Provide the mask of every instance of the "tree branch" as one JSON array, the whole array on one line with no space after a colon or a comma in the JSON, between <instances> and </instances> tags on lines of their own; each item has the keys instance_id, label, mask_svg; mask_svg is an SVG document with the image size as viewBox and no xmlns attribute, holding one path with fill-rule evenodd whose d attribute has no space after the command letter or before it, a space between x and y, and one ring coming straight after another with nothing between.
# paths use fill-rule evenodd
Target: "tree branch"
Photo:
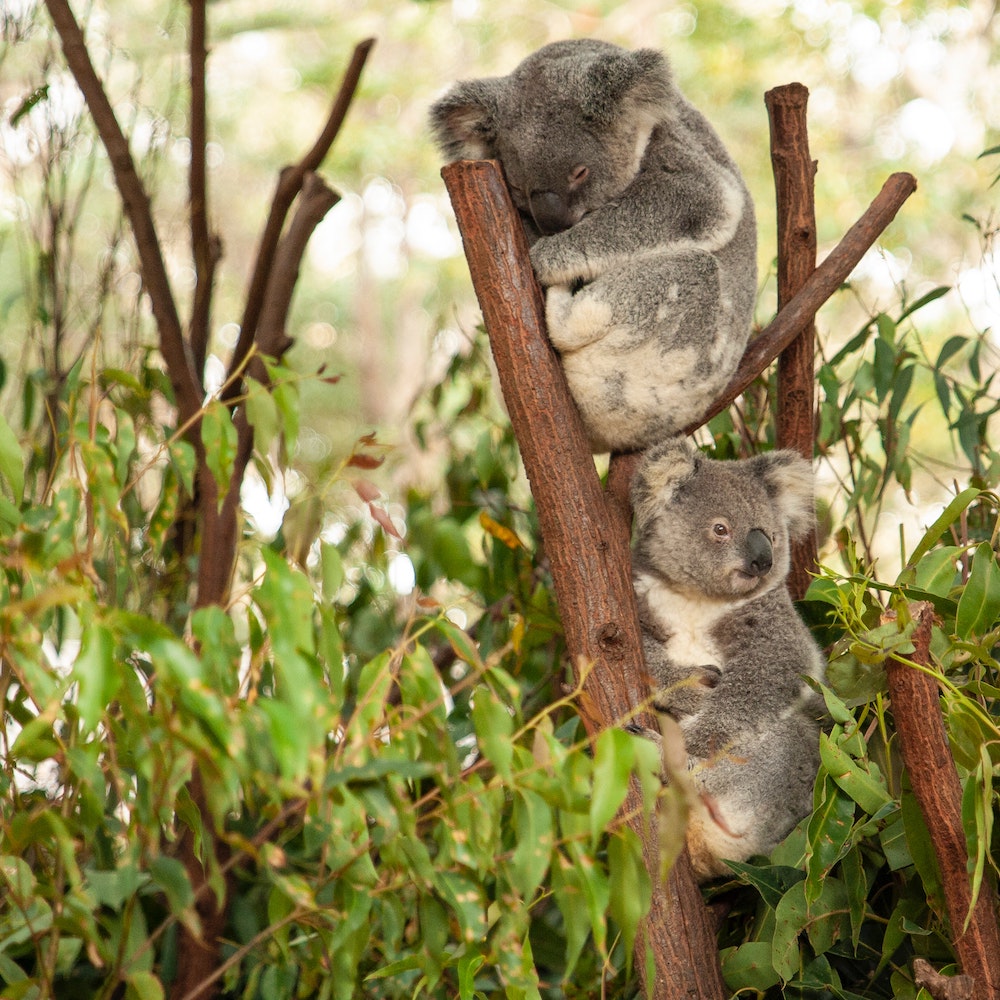
<instances>
[{"instance_id":1,"label":"tree branch","mask_svg":"<svg viewBox=\"0 0 1000 1000\"><path fill-rule=\"evenodd\" d=\"M496 163L487 161L464 161L448 165L442 172L452 200L499 375L500 382L534 498L569 651L578 678L584 670L581 713L589 732L630 719L648 699L638 618L631 583L628 522L606 503L584 431L556 354L546 336L542 295L531 269L524 232ZM685 851L665 884L657 878L660 854L655 826L644 822L640 796L633 785L624 808L644 847L645 860L653 878L653 900L644 935L655 959L655 979L645 984L647 996L659 1000L681 996L695 1000L717 1000L725 994L718 965L716 941ZM641 944L637 950L637 966L645 978L645 958Z\"/></svg>"},{"instance_id":2,"label":"tree branch","mask_svg":"<svg viewBox=\"0 0 1000 1000\"><path fill-rule=\"evenodd\" d=\"M779 311L793 298L816 268L817 240L814 195L816 164L810 157L806 113L809 90L799 82L767 91L765 98L770 123L771 157L776 193L777 227L777 286ZM791 448L812 462L815 443L815 379L816 329L814 320L810 320L795 339L779 355L777 373L776 445L780 448ZM792 542L788 586L793 599L802 599L817 565L817 540L815 525L805 537Z\"/></svg>"},{"instance_id":3,"label":"tree branch","mask_svg":"<svg viewBox=\"0 0 1000 1000\"><path fill-rule=\"evenodd\" d=\"M849 276L853 269L893 219L904 202L916 189L916 179L908 173L893 173L867 210L820 265L808 277L771 323L749 344L735 374L722 394L699 423L688 426L683 432L690 435L733 403L814 318L818 310ZM629 484L641 458L639 452L612 455L608 484L619 505L628 502Z\"/></svg>"},{"instance_id":4,"label":"tree branch","mask_svg":"<svg viewBox=\"0 0 1000 1000\"><path fill-rule=\"evenodd\" d=\"M181 425L193 419L201 406L201 385L183 336L181 324L167 274L146 191L137 173L128 145L103 86L94 68L80 28L66 0L44 0L60 39L67 64L81 90L109 159L126 214L135 237L143 282L149 296L159 335L160 348L174 392ZM188 434L193 440L198 438L196 429Z\"/></svg>"},{"instance_id":5,"label":"tree branch","mask_svg":"<svg viewBox=\"0 0 1000 1000\"><path fill-rule=\"evenodd\" d=\"M779 312L775 318L749 345L733 379L699 425L686 428L685 433L690 433L727 408L814 318L820 307L833 295L893 219L904 202L916 189L917 181L910 173L894 173L887 180L867 210L817 268L806 279L799 290Z\"/></svg>"},{"instance_id":6,"label":"tree branch","mask_svg":"<svg viewBox=\"0 0 1000 1000\"><path fill-rule=\"evenodd\" d=\"M189 33L190 93L190 153L189 176L190 221L192 253L196 279L190 329L190 341L195 371L199 380L203 380L205 363L210 332L210 312L215 268L221 256L221 241L210 233L208 217L208 198L206 172L207 119L206 75L207 45L206 0L189 0L191 12Z\"/></svg>"},{"instance_id":7,"label":"tree branch","mask_svg":"<svg viewBox=\"0 0 1000 1000\"><path fill-rule=\"evenodd\" d=\"M297 165L282 169L262 236L248 290L240 333L230 366L230 376L239 371L254 344L272 264L289 209L301 189L307 174L316 170L329 151L340 130L357 87L368 55L374 44L374 39L366 39L356 46L327 121L313 146ZM238 395L240 381L232 378L230 390L226 398L231 399Z\"/></svg>"},{"instance_id":8,"label":"tree branch","mask_svg":"<svg viewBox=\"0 0 1000 1000\"><path fill-rule=\"evenodd\" d=\"M960 972L972 978L971 1000L996 1000L1000 995L1000 928L997 921L997 895L988 875L983 880L977 900L973 907L965 832L962 820L962 790L943 724L936 680L929 674L892 657L886 663L887 680L902 759L930 836L939 869L946 907ZM932 604L920 601L909 608L917 627L912 639L916 648L911 660L924 666L930 663L929 651L934 614ZM882 623L896 620L895 612L887 612Z\"/></svg>"},{"instance_id":9,"label":"tree branch","mask_svg":"<svg viewBox=\"0 0 1000 1000\"><path fill-rule=\"evenodd\" d=\"M340 199L339 194L332 190L318 174L309 171L305 177L297 209L287 232L276 247L262 304L258 326L257 343L259 353L271 357L280 358L292 343L285 333L287 318L304 251L315 228L328 212Z\"/></svg>"}]
</instances>

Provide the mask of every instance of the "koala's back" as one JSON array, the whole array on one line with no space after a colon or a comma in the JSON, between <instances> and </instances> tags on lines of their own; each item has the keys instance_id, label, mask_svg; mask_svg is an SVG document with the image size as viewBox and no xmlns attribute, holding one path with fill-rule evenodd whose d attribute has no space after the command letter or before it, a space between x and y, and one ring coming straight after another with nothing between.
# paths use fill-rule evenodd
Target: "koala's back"
<instances>
[{"instance_id":1,"label":"koala's back","mask_svg":"<svg viewBox=\"0 0 1000 1000\"><path fill-rule=\"evenodd\" d=\"M593 39L553 43L528 57L509 76L460 82L432 108L432 123L440 145L449 157L489 157L501 160L514 202L525 221L535 273L546 292L547 325L595 451L642 449L696 422L720 394L734 372L749 336L756 289L756 226L751 198L737 167L709 122L679 93L663 55L650 49L629 51Z\"/></svg>"}]
</instances>

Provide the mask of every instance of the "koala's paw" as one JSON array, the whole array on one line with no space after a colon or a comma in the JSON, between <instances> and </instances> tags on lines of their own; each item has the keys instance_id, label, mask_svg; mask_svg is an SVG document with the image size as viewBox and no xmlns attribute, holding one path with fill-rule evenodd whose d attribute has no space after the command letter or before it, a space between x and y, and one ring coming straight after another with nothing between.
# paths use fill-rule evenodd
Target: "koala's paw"
<instances>
[{"instance_id":1,"label":"koala's paw","mask_svg":"<svg viewBox=\"0 0 1000 1000\"><path fill-rule=\"evenodd\" d=\"M566 239L562 238L565 234L540 237L531 248L530 255L532 265L539 282L546 287L561 285L573 286L593 279L595 275L587 259L586 255L574 248Z\"/></svg>"}]
</instances>

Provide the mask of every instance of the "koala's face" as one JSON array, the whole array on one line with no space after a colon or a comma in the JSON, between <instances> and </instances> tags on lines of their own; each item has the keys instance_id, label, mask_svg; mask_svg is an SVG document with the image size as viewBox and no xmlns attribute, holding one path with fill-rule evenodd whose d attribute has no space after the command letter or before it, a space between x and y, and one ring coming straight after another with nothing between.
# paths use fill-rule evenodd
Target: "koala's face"
<instances>
[{"instance_id":1,"label":"koala's face","mask_svg":"<svg viewBox=\"0 0 1000 1000\"><path fill-rule=\"evenodd\" d=\"M562 99L545 88L531 107L515 106L506 114L501 109L501 123L508 117L511 124L498 129L496 147L516 207L533 221L543 235L562 231L576 224L589 212L618 198L636 177L650 132L628 119L606 125L586 120L577 104Z\"/></svg>"},{"instance_id":2,"label":"koala's face","mask_svg":"<svg viewBox=\"0 0 1000 1000\"><path fill-rule=\"evenodd\" d=\"M556 233L574 225L589 212L619 197L636 176L654 126L671 114L675 97L664 56L652 50L628 51L603 42L580 40L554 43L529 56L507 77L475 80L457 84L431 109L431 120L440 145L450 158L497 158L502 163L517 209L531 217L542 234Z\"/></svg>"},{"instance_id":3,"label":"koala's face","mask_svg":"<svg viewBox=\"0 0 1000 1000\"><path fill-rule=\"evenodd\" d=\"M719 462L706 459L679 443L652 454L638 476L633 495L636 513L635 563L664 580L675 590L720 600L734 600L764 592L784 582L789 568L789 538L806 530L812 518L812 473L808 462L789 452L776 452L746 461Z\"/></svg>"}]
</instances>

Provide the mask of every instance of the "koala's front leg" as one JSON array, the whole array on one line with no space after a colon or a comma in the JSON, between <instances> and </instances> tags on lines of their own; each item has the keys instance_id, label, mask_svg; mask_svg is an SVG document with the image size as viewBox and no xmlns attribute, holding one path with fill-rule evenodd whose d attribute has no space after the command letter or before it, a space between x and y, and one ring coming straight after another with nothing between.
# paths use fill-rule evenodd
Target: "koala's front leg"
<instances>
[{"instance_id":1,"label":"koala's front leg","mask_svg":"<svg viewBox=\"0 0 1000 1000\"><path fill-rule=\"evenodd\" d=\"M688 668L673 668L666 677L662 669L656 672L660 685L654 695L652 705L657 712L668 714L683 725L685 719L699 715L705 707L706 701L717 686L722 676L720 668L712 664Z\"/></svg>"},{"instance_id":2,"label":"koala's front leg","mask_svg":"<svg viewBox=\"0 0 1000 1000\"><path fill-rule=\"evenodd\" d=\"M574 286L592 281L602 273L607 263L588 253L586 243L579 239L578 226L564 232L540 237L531 248L530 255L533 268L540 283L547 288L554 286Z\"/></svg>"}]
</instances>

